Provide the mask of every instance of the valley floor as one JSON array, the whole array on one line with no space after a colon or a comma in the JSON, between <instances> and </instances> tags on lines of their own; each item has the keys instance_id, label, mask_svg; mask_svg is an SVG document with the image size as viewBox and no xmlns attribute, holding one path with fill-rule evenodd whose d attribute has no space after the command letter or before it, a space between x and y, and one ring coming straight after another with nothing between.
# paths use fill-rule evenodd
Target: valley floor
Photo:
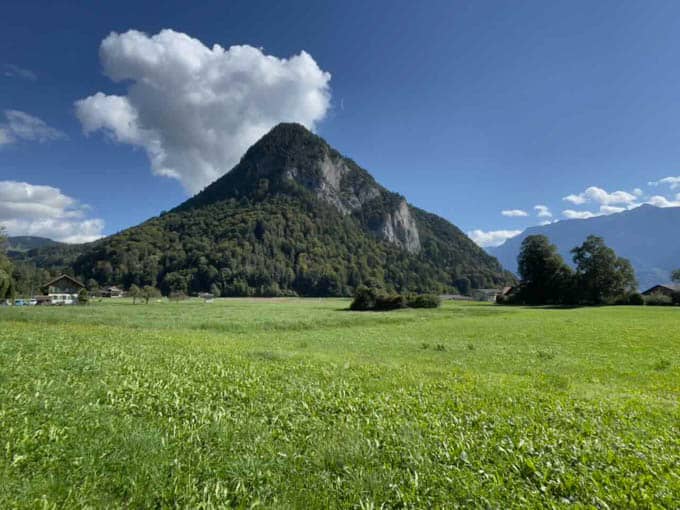
<instances>
[{"instance_id":1,"label":"valley floor","mask_svg":"<svg viewBox=\"0 0 680 510\"><path fill-rule=\"evenodd\" d=\"M510 508L577 506L607 508L676 508L680 497L680 309L641 307L538 309L447 302L439 309L376 313L347 311L348 299L224 299L208 304L198 301L133 305L125 300L62 308L0 308L0 508L159 507L210 508L232 507L305 508L455 507Z\"/></svg>"}]
</instances>

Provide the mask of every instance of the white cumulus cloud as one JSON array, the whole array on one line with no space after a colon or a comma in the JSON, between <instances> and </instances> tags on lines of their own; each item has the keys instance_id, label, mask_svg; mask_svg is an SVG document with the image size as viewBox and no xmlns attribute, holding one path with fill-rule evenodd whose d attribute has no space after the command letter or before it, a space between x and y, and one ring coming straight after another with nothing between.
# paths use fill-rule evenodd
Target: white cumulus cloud
<instances>
[{"instance_id":1,"label":"white cumulus cloud","mask_svg":"<svg viewBox=\"0 0 680 510\"><path fill-rule=\"evenodd\" d=\"M676 194L675 200L670 200L666 197L659 195L650 196L646 203L650 204L654 206L663 208L672 207L680 207L680 194Z\"/></svg>"},{"instance_id":2,"label":"white cumulus cloud","mask_svg":"<svg viewBox=\"0 0 680 510\"><path fill-rule=\"evenodd\" d=\"M563 200L570 202L575 205L580 205L584 204L586 201L585 195L584 197L583 194L571 194L564 197L563 196Z\"/></svg>"},{"instance_id":3,"label":"white cumulus cloud","mask_svg":"<svg viewBox=\"0 0 680 510\"><path fill-rule=\"evenodd\" d=\"M217 44L207 48L200 40L172 30L164 30L153 36L133 30L121 34L113 32L101 42L100 57L105 74L114 81L128 83L127 95L110 95L100 92L76 102L75 107L85 133L104 129L115 141L141 147L146 151L154 173L179 180L188 192L195 193L228 171L236 164L247 148L279 122L298 122L311 129L324 118L330 105L329 73L322 70L311 56L303 51L287 59L265 54L262 50L248 45L234 46L226 49Z\"/></svg>"},{"instance_id":4,"label":"white cumulus cloud","mask_svg":"<svg viewBox=\"0 0 680 510\"><path fill-rule=\"evenodd\" d=\"M62 193L58 188L42 185L35 185L23 182L11 181L0 181L0 224L6 228L9 235L27 235L45 237L62 242L75 243L92 241L102 236L104 222L100 219L86 217L87 208L74 199Z\"/></svg>"},{"instance_id":5,"label":"white cumulus cloud","mask_svg":"<svg viewBox=\"0 0 680 510\"><path fill-rule=\"evenodd\" d=\"M536 211L538 217L543 218L552 218L552 214L548 206L539 204L534 206L534 210Z\"/></svg>"},{"instance_id":6,"label":"white cumulus cloud","mask_svg":"<svg viewBox=\"0 0 680 510\"><path fill-rule=\"evenodd\" d=\"M635 203L637 199L636 195L623 191L617 191L610 193L603 189L595 186L592 186L587 188L584 192L577 194L573 194L563 197L563 200L567 201L575 205L581 205L587 203L595 203L601 205L610 205L623 204L627 205Z\"/></svg>"},{"instance_id":7,"label":"white cumulus cloud","mask_svg":"<svg viewBox=\"0 0 680 510\"><path fill-rule=\"evenodd\" d=\"M486 231L477 229L468 232L468 236L480 247L493 247L501 245L508 239L518 235L523 231L519 230L508 230Z\"/></svg>"},{"instance_id":8,"label":"white cumulus cloud","mask_svg":"<svg viewBox=\"0 0 680 510\"><path fill-rule=\"evenodd\" d=\"M21 141L34 141L42 143L68 138L65 134L57 129L50 126L42 120L19 110L4 110L4 120L0 122L0 146L15 143Z\"/></svg>"},{"instance_id":9,"label":"white cumulus cloud","mask_svg":"<svg viewBox=\"0 0 680 510\"><path fill-rule=\"evenodd\" d=\"M510 210L502 210L501 213L503 216L510 217L525 217L529 215L526 211L518 209L512 209Z\"/></svg>"}]
</instances>

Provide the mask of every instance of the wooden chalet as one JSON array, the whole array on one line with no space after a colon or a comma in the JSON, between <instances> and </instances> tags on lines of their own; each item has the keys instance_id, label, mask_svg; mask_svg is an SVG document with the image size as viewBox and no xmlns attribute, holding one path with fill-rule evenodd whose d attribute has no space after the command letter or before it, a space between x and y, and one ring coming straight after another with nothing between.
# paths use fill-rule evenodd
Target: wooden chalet
<instances>
[{"instance_id":1,"label":"wooden chalet","mask_svg":"<svg viewBox=\"0 0 680 510\"><path fill-rule=\"evenodd\" d=\"M42 288L49 298L50 303L54 305L58 305L77 304L78 300L78 293L86 286L76 279L66 274L62 274L46 283Z\"/></svg>"}]
</instances>

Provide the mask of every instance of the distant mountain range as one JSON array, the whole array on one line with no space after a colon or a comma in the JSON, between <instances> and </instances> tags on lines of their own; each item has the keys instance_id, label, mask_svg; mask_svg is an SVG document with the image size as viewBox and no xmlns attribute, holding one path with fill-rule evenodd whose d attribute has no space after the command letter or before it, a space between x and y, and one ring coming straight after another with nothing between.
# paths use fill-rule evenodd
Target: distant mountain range
<instances>
[{"instance_id":1,"label":"distant mountain range","mask_svg":"<svg viewBox=\"0 0 680 510\"><path fill-rule=\"evenodd\" d=\"M7 249L11 256L14 253L24 253L34 249L61 245L62 243L57 242L47 238L34 236L14 236L12 237L8 237L7 241Z\"/></svg>"},{"instance_id":2,"label":"distant mountain range","mask_svg":"<svg viewBox=\"0 0 680 510\"><path fill-rule=\"evenodd\" d=\"M34 261L39 267L51 269L63 268L84 280L94 280L101 285L158 285L165 293L210 291L222 295L305 295L310 296L349 295L359 284L378 284L401 291L456 292L460 289L499 287L515 280L496 260L472 242L460 229L440 217L410 205L405 198L384 188L365 170L329 146L324 140L297 124L279 124L251 147L233 170L173 210L110 237L83 245L43 246L24 253L19 259Z\"/></svg>"},{"instance_id":3,"label":"distant mountain range","mask_svg":"<svg viewBox=\"0 0 680 510\"><path fill-rule=\"evenodd\" d=\"M680 268L680 208L660 208L649 205L643 205L629 211L586 219L565 220L543 226L532 227L501 245L486 251L498 258L502 265L513 272L517 272L517 259L522 241L529 235L542 234L547 236L568 263L572 263L571 248L581 244L586 237L591 234L603 237L607 245L611 247L621 256L630 260L635 270L639 285L642 290L650 287L655 284L670 282L670 271Z\"/></svg>"}]
</instances>

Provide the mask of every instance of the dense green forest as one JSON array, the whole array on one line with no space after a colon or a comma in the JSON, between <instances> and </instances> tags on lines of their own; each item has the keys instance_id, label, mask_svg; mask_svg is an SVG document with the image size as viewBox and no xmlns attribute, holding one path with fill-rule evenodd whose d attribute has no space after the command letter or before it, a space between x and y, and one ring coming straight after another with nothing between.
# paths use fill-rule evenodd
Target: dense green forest
<instances>
[{"instance_id":1,"label":"dense green forest","mask_svg":"<svg viewBox=\"0 0 680 510\"><path fill-rule=\"evenodd\" d=\"M171 212L104 240L81 247L82 253L70 246L51 247L32 253L32 259L37 265L54 269L62 267L84 281L95 280L98 285L120 284L127 288L131 285L157 285L164 293L209 291L222 296L266 296L289 295L331 296L350 295L359 284L371 284L402 292L450 292L504 284L506 276L497 268L480 268L475 262L476 253L452 250L449 242L433 235L443 228L443 220L418 210L418 219L423 227L423 251L415 255L367 235L352 217L344 217L325 204L306 203L298 198L278 196L267 200L253 202L247 199L232 199L184 212Z\"/></svg>"},{"instance_id":2,"label":"dense green forest","mask_svg":"<svg viewBox=\"0 0 680 510\"><path fill-rule=\"evenodd\" d=\"M279 125L252 147L232 171L180 206L142 224L96 242L78 246L60 245L31 250L19 258L51 271L64 270L93 285L156 286L165 294L209 291L220 296L347 296L362 284L399 292L467 292L474 288L497 287L514 281L513 277L455 226L435 215L406 204L404 198L381 187L365 170L332 149L320 138L298 125ZM406 241L417 242L417 250L404 249ZM383 237L389 229L391 238Z\"/></svg>"}]
</instances>

